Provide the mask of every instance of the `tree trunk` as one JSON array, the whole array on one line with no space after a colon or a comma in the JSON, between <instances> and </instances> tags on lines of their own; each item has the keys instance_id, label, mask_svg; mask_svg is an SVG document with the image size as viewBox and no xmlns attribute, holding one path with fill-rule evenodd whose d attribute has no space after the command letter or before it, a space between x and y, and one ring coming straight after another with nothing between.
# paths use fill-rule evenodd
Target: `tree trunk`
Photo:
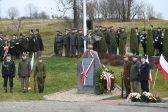
<instances>
[{"instance_id":1,"label":"tree trunk","mask_svg":"<svg viewBox=\"0 0 168 112\"><path fill-rule=\"evenodd\" d=\"M77 0L73 0L73 4L74 18L74 28L79 28L79 23L78 20L79 22L78 15L77 4Z\"/></svg>"}]
</instances>

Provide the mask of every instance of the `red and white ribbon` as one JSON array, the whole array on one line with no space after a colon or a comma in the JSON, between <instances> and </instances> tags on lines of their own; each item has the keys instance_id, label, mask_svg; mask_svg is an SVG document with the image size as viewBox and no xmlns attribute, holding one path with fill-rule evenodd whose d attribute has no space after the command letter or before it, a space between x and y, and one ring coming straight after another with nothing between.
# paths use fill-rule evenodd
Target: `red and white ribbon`
<instances>
[{"instance_id":1,"label":"red and white ribbon","mask_svg":"<svg viewBox=\"0 0 168 112\"><path fill-rule=\"evenodd\" d=\"M5 59L8 53L9 49L9 47L7 46L5 47L4 48L4 54L3 59Z\"/></svg>"},{"instance_id":2,"label":"red and white ribbon","mask_svg":"<svg viewBox=\"0 0 168 112\"><path fill-rule=\"evenodd\" d=\"M82 73L81 82L84 86L86 83L87 74L92 66L94 62L93 53L92 55L92 50L86 50L86 51L82 57L83 57L89 53L89 54L91 57L92 58L93 58L86 70L85 71L84 65L82 60L82 71L81 75Z\"/></svg>"},{"instance_id":3,"label":"red and white ribbon","mask_svg":"<svg viewBox=\"0 0 168 112\"><path fill-rule=\"evenodd\" d=\"M91 70L89 69L93 66L94 60L93 58L92 60L86 70L85 71L84 65L82 60L82 74L81 72L82 76L82 82L84 86L86 81L87 75L87 73Z\"/></svg>"},{"instance_id":4,"label":"red and white ribbon","mask_svg":"<svg viewBox=\"0 0 168 112\"><path fill-rule=\"evenodd\" d=\"M111 82L110 73L106 72L103 72L103 74L107 82L107 90L111 90Z\"/></svg>"}]
</instances>

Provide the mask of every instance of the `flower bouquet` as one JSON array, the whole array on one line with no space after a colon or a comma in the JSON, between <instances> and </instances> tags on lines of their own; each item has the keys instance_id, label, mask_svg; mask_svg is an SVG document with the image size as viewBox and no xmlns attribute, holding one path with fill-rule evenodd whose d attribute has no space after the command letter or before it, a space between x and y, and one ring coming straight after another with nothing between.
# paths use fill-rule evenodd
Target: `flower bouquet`
<instances>
[{"instance_id":1,"label":"flower bouquet","mask_svg":"<svg viewBox=\"0 0 168 112\"><path fill-rule=\"evenodd\" d=\"M129 102L131 100L133 102L141 102L152 103L156 103L161 102L161 98L153 95L152 93L146 92L141 93L143 94L135 93L130 93L127 99Z\"/></svg>"},{"instance_id":2,"label":"flower bouquet","mask_svg":"<svg viewBox=\"0 0 168 112\"><path fill-rule=\"evenodd\" d=\"M141 100L141 95L140 94L135 92L136 93L130 93L127 99L128 101L131 100L133 102L140 102Z\"/></svg>"},{"instance_id":3,"label":"flower bouquet","mask_svg":"<svg viewBox=\"0 0 168 112\"><path fill-rule=\"evenodd\" d=\"M110 92L112 92L110 91L114 89L114 85L115 81L114 72L113 71L108 69L104 66L102 67L104 68L99 69L97 73L96 74L96 86L99 91L98 95L99 94L103 94L104 93Z\"/></svg>"}]
</instances>

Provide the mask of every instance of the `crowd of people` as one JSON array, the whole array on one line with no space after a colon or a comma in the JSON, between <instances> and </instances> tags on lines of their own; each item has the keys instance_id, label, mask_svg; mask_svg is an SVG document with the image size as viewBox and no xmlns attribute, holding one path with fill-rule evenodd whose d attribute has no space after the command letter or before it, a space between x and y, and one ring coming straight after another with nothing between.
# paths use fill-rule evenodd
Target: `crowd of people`
<instances>
[{"instance_id":1,"label":"crowd of people","mask_svg":"<svg viewBox=\"0 0 168 112\"><path fill-rule=\"evenodd\" d=\"M44 85L46 74L46 68L44 62L43 64L42 56L42 52L44 49L43 42L41 36L39 32L39 29L35 29L35 33L34 30L30 30L29 35L27 38L25 34L20 33L18 37L17 37L14 33L11 39L9 35L5 35L1 33L0 34L0 56L3 61L2 64L2 76L4 80L3 83L3 88L5 93L6 93L8 89L7 88L8 79L9 81L10 91L12 94L13 90L13 80L14 78L16 73L15 58L20 58L20 61L18 67L18 76L21 82L21 89L23 93L27 93L28 91L30 76L30 75L32 71L32 67L30 59L27 56L32 57L32 54L37 52L38 61L36 64L34 72L34 84L38 86L39 93L42 93L44 90ZM36 87L33 88L36 90Z\"/></svg>"},{"instance_id":2,"label":"crowd of people","mask_svg":"<svg viewBox=\"0 0 168 112\"><path fill-rule=\"evenodd\" d=\"M25 34L21 33L17 36L18 35L14 34L12 36L4 34L1 31L0 36L0 57L1 59L5 58L7 54L11 54L13 60L16 57L22 57L20 56L24 53L29 53L31 57L33 52L34 53L37 52L38 57L41 57L42 53L42 52L44 49L43 42L41 36L39 32L39 29L35 29L35 32L34 30L30 30L29 33L30 34L26 36Z\"/></svg>"},{"instance_id":3,"label":"crowd of people","mask_svg":"<svg viewBox=\"0 0 168 112\"><path fill-rule=\"evenodd\" d=\"M77 56L82 54L83 50L83 43L84 39L87 41L87 44L91 44L93 45L93 49L99 53L103 52L101 50L101 49L105 49L105 52L109 54L117 54L117 49L119 49L119 50L118 54L123 55L127 54L126 53L128 34L125 28L124 27L120 27L115 30L112 26L110 27L95 26L95 29L91 30L88 31L88 35L85 37L84 38L83 34L82 30L72 29L65 29L65 32L63 32L57 31L57 34L55 38L54 45L54 50L56 55L59 56ZM164 33L164 29L160 28L154 29L152 25L151 26L152 34L151 34L153 38L153 45L157 56L163 53L163 43ZM146 28L140 31L138 28L134 28L136 32L136 34L135 38L137 38L138 42L138 47L142 46L143 50L143 54L141 55L146 55L147 53L147 38L148 36ZM139 55L139 50L136 52L131 52L134 53L132 54ZM99 43L103 43L100 41L105 41L105 42L103 46Z\"/></svg>"},{"instance_id":4,"label":"crowd of people","mask_svg":"<svg viewBox=\"0 0 168 112\"><path fill-rule=\"evenodd\" d=\"M144 56L141 57L140 62L137 56L129 57L131 56L125 56L124 59L123 76L124 83L126 90L126 97L125 95L126 99L130 93L130 92L134 92L138 93L140 92L139 88L139 85L141 85L141 90L142 90L141 92L149 92L149 82L148 82L150 77L149 76L150 71L150 67L148 63L146 61L146 57Z\"/></svg>"}]
</instances>

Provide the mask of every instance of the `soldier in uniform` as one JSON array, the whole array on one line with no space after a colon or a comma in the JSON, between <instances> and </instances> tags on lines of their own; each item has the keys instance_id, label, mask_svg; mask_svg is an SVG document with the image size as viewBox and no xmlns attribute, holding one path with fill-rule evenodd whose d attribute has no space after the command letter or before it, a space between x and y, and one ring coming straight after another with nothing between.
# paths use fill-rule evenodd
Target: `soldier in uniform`
<instances>
[{"instance_id":1,"label":"soldier in uniform","mask_svg":"<svg viewBox=\"0 0 168 112\"><path fill-rule=\"evenodd\" d=\"M125 84L126 94L126 98L127 98L131 91L130 80L130 74L131 62L128 56L124 56L124 67L122 68L124 68L123 72L124 86Z\"/></svg>"},{"instance_id":2,"label":"soldier in uniform","mask_svg":"<svg viewBox=\"0 0 168 112\"><path fill-rule=\"evenodd\" d=\"M17 40L17 47L20 60L21 58L23 53L26 52L26 40L23 35L24 34L20 33L19 38Z\"/></svg>"},{"instance_id":3,"label":"soldier in uniform","mask_svg":"<svg viewBox=\"0 0 168 112\"><path fill-rule=\"evenodd\" d=\"M79 33L77 38L78 52L79 56L81 56L83 54L84 50L84 45L83 32L82 30L79 30Z\"/></svg>"},{"instance_id":4,"label":"soldier in uniform","mask_svg":"<svg viewBox=\"0 0 168 112\"><path fill-rule=\"evenodd\" d=\"M143 48L144 55L146 55L146 51L147 39L147 34L145 29L141 32L140 37L140 41Z\"/></svg>"},{"instance_id":5,"label":"soldier in uniform","mask_svg":"<svg viewBox=\"0 0 168 112\"><path fill-rule=\"evenodd\" d=\"M2 59L3 55L3 48L4 38L2 33L0 33L0 61Z\"/></svg>"},{"instance_id":6,"label":"soldier in uniform","mask_svg":"<svg viewBox=\"0 0 168 112\"><path fill-rule=\"evenodd\" d=\"M32 54L38 51L37 50L35 43L36 43L36 39L34 33L34 31L32 30L30 30L29 38L28 47L29 53L29 57L32 57Z\"/></svg>"},{"instance_id":7,"label":"soldier in uniform","mask_svg":"<svg viewBox=\"0 0 168 112\"><path fill-rule=\"evenodd\" d=\"M12 94L13 90L13 79L15 76L15 64L13 60L12 62L11 56L9 53L4 61L3 60L2 67L2 76L4 80L3 86L4 88L4 92L7 93L7 84L9 78L10 86L10 91Z\"/></svg>"},{"instance_id":8,"label":"soldier in uniform","mask_svg":"<svg viewBox=\"0 0 168 112\"><path fill-rule=\"evenodd\" d=\"M77 50L76 47L77 49L76 44L76 40L77 36L76 29L73 29L71 34L70 37L70 50L71 56L76 56L76 52Z\"/></svg>"},{"instance_id":9,"label":"soldier in uniform","mask_svg":"<svg viewBox=\"0 0 168 112\"><path fill-rule=\"evenodd\" d=\"M125 56L126 50L126 46L127 38L127 34L125 30L125 28L121 28L121 30L119 38L119 54L123 56L124 54Z\"/></svg>"},{"instance_id":10,"label":"soldier in uniform","mask_svg":"<svg viewBox=\"0 0 168 112\"><path fill-rule=\"evenodd\" d=\"M44 89L44 85L46 76L46 66L43 62L42 58L40 56L39 59L35 67L34 76L35 81L37 81L38 89L39 93L43 93Z\"/></svg>"},{"instance_id":11,"label":"soldier in uniform","mask_svg":"<svg viewBox=\"0 0 168 112\"><path fill-rule=\"evenodd\" d=\"M35 32L36 43L35 43L37 50L37 56L40 57L42 56L42 52L44 49L44 47L41 35L39 32L39 29L36 29Z\"/></svg>"},{"instance_id":12,"label":"soldier in uniform","mask_svg":"<svg viewBox=\"0 0 168 112\"><path fill-rule=\"evenodd\" d=\"M65 34L63 36L63 44L65 52L65 56L67 57L70 56L70 31L67 29L65 29Z\"/></svg>"},{"instance_id":13,"label":"soldier in uniform","mask_svg":"<svg viewBox=\"0 0 168 112\"><path fill-rule=\"evenodd\" d=\"M130 79L132 87L133 92L135 92L139 93L139 76L140 62L139 62L137 57L135 56L132 57L132 62L130 70Z\"/></svg>"},{"instance_id":14,"label":"soldier in uniform","mask_svg":"<svg viewBox=\"0 0 168 112\"><path fill-rule=\"evenodd\" d=\"M149 92L149 86L148 81L150 69L149 65L146 61L146 58L145 57L141 57L141 61L140 72L140 80L142 92Z\"/></svg>"},{"instance_id":15,"label":"soldier in uniform","mask_svg":"<svg viewBox=\"0 0 168 112\"><path fill-rule=\"evenodd\" d=\"M121 31L121 27L119 27L116 31L116 40L118 47L119 45L119 40Z\"/></svg>"},{"instance_id":16,"label":"soldier in uniform","mask_svg":"<svg viewBox=\"0 0 168 112\"><path fill-rule=\"evenodd\" d=\"M163 42L164 34L161 30L161 28L158 28L153 39L154 47L156 50L156 54L157 56L162 54L163 50Z\"/></svg>"},{"instance_id":17,"label":"soldier in uniform","mask_svg":"<svg viewBox=\"0 0 168 112\"><path fill-rule=\"evenodd\" d=\"M57 32L57 36L55 40L56 42L56 55L58 56L62 56L63 44L63 39L62 32L58 31Z\"/></svg>"},{"instance_id":18,"label":"soldier in uniform","mask_svg":"<svg viewBox=\"0 0 168 112\"><path fill-rule=\"evenodd\" d=\"M16 55L16 39L17 39L15 34L13 34L13 36L11 40L10 41L9 53L11 54L12 59L14 59Z\"/></svg>"},{"instance_id":19,"label":"soldier in uniform","mask_svg":"<svg viewBox=\"0 0 168 112\"><path fill-rule=\"evenodd\" d=\"M29 59L27 59L27 57L25 53L23 53L22 58L23 59L19 62L18 71L18 75L21 81L21 88L23 93L24 93L28 92L29 80L31 67Z\"/></svg>"}]
</instances>

